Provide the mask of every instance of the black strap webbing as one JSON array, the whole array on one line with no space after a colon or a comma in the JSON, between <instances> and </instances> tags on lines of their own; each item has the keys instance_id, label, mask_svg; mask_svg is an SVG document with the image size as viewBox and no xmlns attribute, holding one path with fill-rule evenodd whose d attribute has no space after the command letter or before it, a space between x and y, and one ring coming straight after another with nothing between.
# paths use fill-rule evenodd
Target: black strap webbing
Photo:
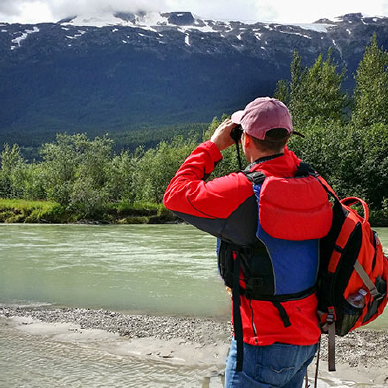
<instances>
[{"instance_id":1,"label":"black strap webbing","mask_svg":"<svg viewBox=\"0 0 388 388\"><path fill-rule=\"evenodd\" d=\"M256 292L255 290L248 290L244 288L240 287L240 295L244 296L250 300L256 300L276 302L284 302L293 300L297 300L305 298L315 293L317 288L314 286L306 290L299 292L291 294L269 295L264 295L260 292Z\"/></svg>"},{"instance_id":2,"label":"black strap webbing","mask_svg":"<svg viewBox=\"0 0 388 388\"><path fill-rule=\"evenodd\" d=\"M242 169L242 163L240 154L239 141L237 140L235 140L236 149L238 162L240 172Z\"/></svg>"},{"instance_id":3,"label":"black strap webbing","mask_svg":"<svg viewBox=\"0 0 388 388\"><path fill-rule=\"evenodd\" d=\"M279 312L281 318L285 328L291 326L291 321L290 323L289 317L286 311L280 302L276 301L272 301L273 305L276 307Z\"/></svg>"},{"instance_id":4,"label":"black strap webbing","mask_svg":"<svg viewBox=\"0 0 388 388\"><path fill-rule=\"evenodd\" d=\"M237 343L237 360L236 371L241 373L243 366L243 331L241 314L240 307L241 303L240 296L239 278L240 266L240 254L237 250L237 254L234 260L233 286L233 294L232 298L233 302L233 315L234 329L235 339Z\"/></svg>"}]
</instances>

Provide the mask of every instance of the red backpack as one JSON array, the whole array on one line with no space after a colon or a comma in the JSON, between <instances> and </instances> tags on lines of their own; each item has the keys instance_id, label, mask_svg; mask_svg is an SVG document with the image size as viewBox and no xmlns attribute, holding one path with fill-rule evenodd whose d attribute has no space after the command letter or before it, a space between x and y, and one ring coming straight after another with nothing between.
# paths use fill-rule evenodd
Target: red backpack
<instances>
[{"instance_id":1,"label":"red backpack","mask_svg":"<svg viewBox=\"0 0 388 388\"><path fill-rule=\"evenodd\" d=\"M384 253L376 232L372 230L368 220L369 212L367 204L361 199L354 197L350 197L340 200L324 180L319 178L334 202L333 209L333 223L328 235L321 240L321 257L317 288L318 308L321 319L322 331L329 334L329 371L335 371L335 334L343 336L351 331L376 319L383 311L387 303L388 265L388 260ZM365 217L360 216L350 205L361 204Z\"/></svg>"}]
</instances>

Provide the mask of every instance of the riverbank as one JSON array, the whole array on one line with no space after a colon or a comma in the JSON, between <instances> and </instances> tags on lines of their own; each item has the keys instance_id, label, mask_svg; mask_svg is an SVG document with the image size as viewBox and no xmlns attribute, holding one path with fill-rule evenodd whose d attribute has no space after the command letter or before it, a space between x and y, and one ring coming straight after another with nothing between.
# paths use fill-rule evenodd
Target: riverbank
<instances>
[{"instance_id":1,"label":"riverbank","mask_svg":"<svg viewBox=\"0 0 388 388\"><path fill-rule=\"evenodd\" d=\"M67 332L74 340L74 335L82 336L93 331L99 331L113 335L125 340L125 346L121 346L120 351L134 356L180 364L200 364L213 365L217 373L221 376L231 337L231 322L205 318L158 316L135 314L126 314L114 311L82 309L29 307L0 305L0 316L9 319L22 330L41 335L56 332L64 336ZM336 349L337 372L327 373L327 348L326 335L322 339L321 362L319 376L322 383L326 382L324 386L359 386L382 387L388 385L388 356L386 352L386 344L388 340L388 331L359 330L341 338L337 336ZM341 385L334 381L347 381L356 383ZM314 366L311 366L310 378L314 373Z\"/></svg>"},{"instance_id":2,"label":"riverbank","mask_svg":"<svg viewBox=\"0 0 388 388\"><path fill-rule=\"evenodd\" d=\"M100 209L88 214L82 209L70 209L55 202L47 201L30 201L19 199L0 199L0 223L54 223L58 224L77 223L121 224L159 224L175 222L179 220L172 212L168 210L161 204L146 203L142 202L136 203L129 203L121 202L108 204L104 209Z\"/></svg>"},{"instance_id":3,"label":"riverbank","mask_svg":"<svg viewBox=\"0 0 388 388\"><path fill-rule=\"evenodd\" d=\"M85 213L85 209L71 209L58 203L49 201L31 201L20 199L8 199L0 198L0 223L52 223L57 224L78 223L89 224L87 223L106 224L161 224L182 222L182 220L161 204L140 202L136 203L119 202L107 204L103 209L98 209L91 213ZM369 220L373 227L388 227L388 216L384 210L374 211L370 211Z\"/></svg>"}]
</instances>

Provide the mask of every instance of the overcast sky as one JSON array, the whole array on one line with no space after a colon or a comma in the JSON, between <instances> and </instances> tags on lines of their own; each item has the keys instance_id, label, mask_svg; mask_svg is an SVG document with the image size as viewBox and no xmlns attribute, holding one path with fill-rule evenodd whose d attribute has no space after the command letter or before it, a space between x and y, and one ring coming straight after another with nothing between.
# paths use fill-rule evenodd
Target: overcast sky
<instances>
[{"instance_id":1,"label":"overcast sky","mask_svg":"<svg viewBox=\"0 0 388 388\"><path fill-rule=\"evenodd\" d=\"M319 2L308 0L186 0L0 0L0 21L11 23L17 22L22 23L54 22L66 17L77 15L98 15L107 11L136 11L140 10L165 12L172 11L189 11L200 17L221 20L229 20L274 22L285 23L289 22L302 23L309 23L322 18L332 19L338 16L348 13L360 12L368 16L388 16L388 0L321 0Z\"/></svg>"}]
</instances>

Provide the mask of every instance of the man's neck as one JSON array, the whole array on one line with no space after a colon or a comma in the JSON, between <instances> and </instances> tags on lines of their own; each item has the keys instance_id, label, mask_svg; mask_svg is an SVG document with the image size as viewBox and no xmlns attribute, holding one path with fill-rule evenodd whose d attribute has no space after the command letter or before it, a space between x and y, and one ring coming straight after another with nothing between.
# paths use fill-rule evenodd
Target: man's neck
<instances>
[{"instance_id":1,"label":"man's neck","mask_svg":"<svg viewBox=\"0 0 388 388\"><path fill-rule=\"evenodd\" d=\"M284 154L284 149L279 152L267 151L256 150L250 156L248 162L251 163L261 159L263 159L279 156L280 154Z\"/></svg>"}]
</instances>

